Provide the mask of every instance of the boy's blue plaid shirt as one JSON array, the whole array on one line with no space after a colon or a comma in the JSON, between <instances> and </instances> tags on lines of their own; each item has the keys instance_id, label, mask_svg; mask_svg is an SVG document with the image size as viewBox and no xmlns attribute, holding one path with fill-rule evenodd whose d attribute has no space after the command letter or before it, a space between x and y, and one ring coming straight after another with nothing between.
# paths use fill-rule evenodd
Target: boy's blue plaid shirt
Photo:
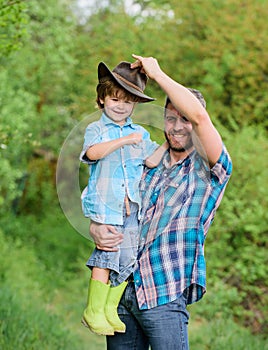
<instances>
[{"instance_id":1,"label":"boy's blue plaid shirt","mask_svg":"<svg viewBox=\"0 0 268 350\"><path fill-rule=\"evenodd\" d=\"M139 193L139 184L144 168L144 160L154 152L159 147L156 142L151 141L149 132L139 125L133 123L131 118L127 118L126 123L122 126L115 123L103 113L99 120L88 125L86 129L83 148L80 156L80 160L89 165L89 171L90 175L88 185L84 190L82 194L82 206L84 215L97 222L116 225L123 225L123 214L124 200L127 193L130 200L141 206L141 199ZM116 150L105 157L97 161L91 161L87 158L86 153L87 149L91 146L98 143L110 141L130 134L135 132L142 134L142 141L137 145L126 145Z\"/></svg>"},{"instance_id":2,"label":"boy's blue plaid shirt","mask_svg":"<svg viewBox=\"0 0 268 350\"><path fill-rule=\"evenodd\" d=\"M141 309L148 309L175 300L187 289L188 303L192 303L199 300L205 292L206 284L206 268L204 254L204 242L209 227L213 220L216 210L219 205L232 170L231 160L224 146L221 155L213 168L209 169L198 153L194 152L181 162L169 167L169 155L167 151L162 162L157 168L149 169L144 173L140 186L142 198L142 212L140 224L141 234L139 252L134 274L138 302Z\"/></svg>"}]
</instances>

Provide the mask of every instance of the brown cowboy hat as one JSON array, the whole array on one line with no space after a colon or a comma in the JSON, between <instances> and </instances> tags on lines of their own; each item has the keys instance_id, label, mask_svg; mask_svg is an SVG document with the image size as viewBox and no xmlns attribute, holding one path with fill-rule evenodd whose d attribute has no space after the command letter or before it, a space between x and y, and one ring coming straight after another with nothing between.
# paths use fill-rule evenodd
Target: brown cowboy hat
<instances>
[{"instance_id":1,"label":"brown cowboy hat","mask_svg":"<svg viewBox=\"0 0 268 350\"><path fill-rule=\"evenodd\" d=\"M104 62L100 62L98 66L98 75L99 83L105 82L105 81L113 79L123 88L129 92L141 98L141 102L149 102L155 100L155 99L144 94L144 90L148 79L146 75L140 71L140 67L132 69L131 67L131 63L123 61L118 64L111 72Z\"/></svg>"}]
</instances>

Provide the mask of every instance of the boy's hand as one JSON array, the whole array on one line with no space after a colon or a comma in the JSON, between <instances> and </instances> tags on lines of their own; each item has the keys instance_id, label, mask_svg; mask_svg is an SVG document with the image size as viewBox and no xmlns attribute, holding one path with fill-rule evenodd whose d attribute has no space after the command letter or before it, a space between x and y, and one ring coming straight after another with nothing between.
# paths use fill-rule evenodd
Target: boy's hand
<instances>
[{"instance_id":1,"label":"boy's hand","mask_svg":"<svg viewBox=\"0 0 268 350\"><path fill-rule=\"evenodd\" d=\"M126 136L125 135L126 144L139 144L142 140L142 134L140 133L132 133L130 134Z\"/></svg>"}]
</instances>

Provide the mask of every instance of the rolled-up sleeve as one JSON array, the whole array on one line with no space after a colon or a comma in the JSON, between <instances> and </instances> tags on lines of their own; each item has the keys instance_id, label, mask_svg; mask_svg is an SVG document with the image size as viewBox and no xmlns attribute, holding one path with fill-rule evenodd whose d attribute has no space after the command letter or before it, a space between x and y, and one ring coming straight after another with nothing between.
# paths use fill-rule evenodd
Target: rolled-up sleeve
<instances>
[{"instance_id":1,"label":"rolled-up sleeve","mask_svg":"<svg viewBox=\"0 0 268 350\"><path fill-rule=\"evenodd\" d=\"M219 159L212 169L211 168L212 183L216 185L218 184L222 185L226 183L229 179L231 175L232 171L232 163L231 158L224 144L223 143L223 147L222 152L219 158Z\"/></svg>"},{"instance_id":2,"label":"rolled-up sleeve","mask_svg":"<svg viewBox=\"0 0 268 350\"><path fill-rule=\"evenodd\" d=\"M144 160L154 153L155 151L159 146L156 142L151 140L150 138L150 134L145 129L143 133L142 146L143 153L142 157Z\"/></svg>"},{"instance_id":3,"label":"rolled-up sleeve","mask_svg":"<svg viewBox=\"0 0 268 350\"><path fill-rule=\"evenodd\" d=\"M157 143L149 139L150 140L143 140L143 146L142 144L143 150L143 159L145 160L151 155L152 155L159 146Z\"/></svg>"},{"instance_id":4,"label":"rolled-up sleeve","mask_svg":"<svg viewBox=\"0 0 268 350\"><path fill-rule=\"evenodd\" d=\"M93 161L88 158L86 154L86 153L89 148L90 147L98 143L102 142L102 136L100 131L100 127L96 124L98 123L93 123L89 125L88 126L86 129L84 138L84 142L82 150L80 154L80 161L84 163L91 164L96 163L95 159L94 161Z\"/></svg>"}]
</instances>

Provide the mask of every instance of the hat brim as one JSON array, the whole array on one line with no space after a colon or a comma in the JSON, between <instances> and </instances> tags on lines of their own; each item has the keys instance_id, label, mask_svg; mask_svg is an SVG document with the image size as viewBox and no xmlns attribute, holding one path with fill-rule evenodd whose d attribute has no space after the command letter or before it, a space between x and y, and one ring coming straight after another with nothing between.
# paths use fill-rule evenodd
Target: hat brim
<instances>
[{"instance_id":1,"label":"hat brim","mask_svg":"<svg viewBox=\"0 0 268 350\"><path fill-rule=\"evenodd\" d=\"M108 68L104 62L100 62L98 66L98 79L100 83L105 78L111 78L115 80L120 86L129 92L138 97L141 99L141 102L150 102L155 100L155 98L153 98L139 91L122 80L117 76Z\"/></svg>"}]
</instances>

